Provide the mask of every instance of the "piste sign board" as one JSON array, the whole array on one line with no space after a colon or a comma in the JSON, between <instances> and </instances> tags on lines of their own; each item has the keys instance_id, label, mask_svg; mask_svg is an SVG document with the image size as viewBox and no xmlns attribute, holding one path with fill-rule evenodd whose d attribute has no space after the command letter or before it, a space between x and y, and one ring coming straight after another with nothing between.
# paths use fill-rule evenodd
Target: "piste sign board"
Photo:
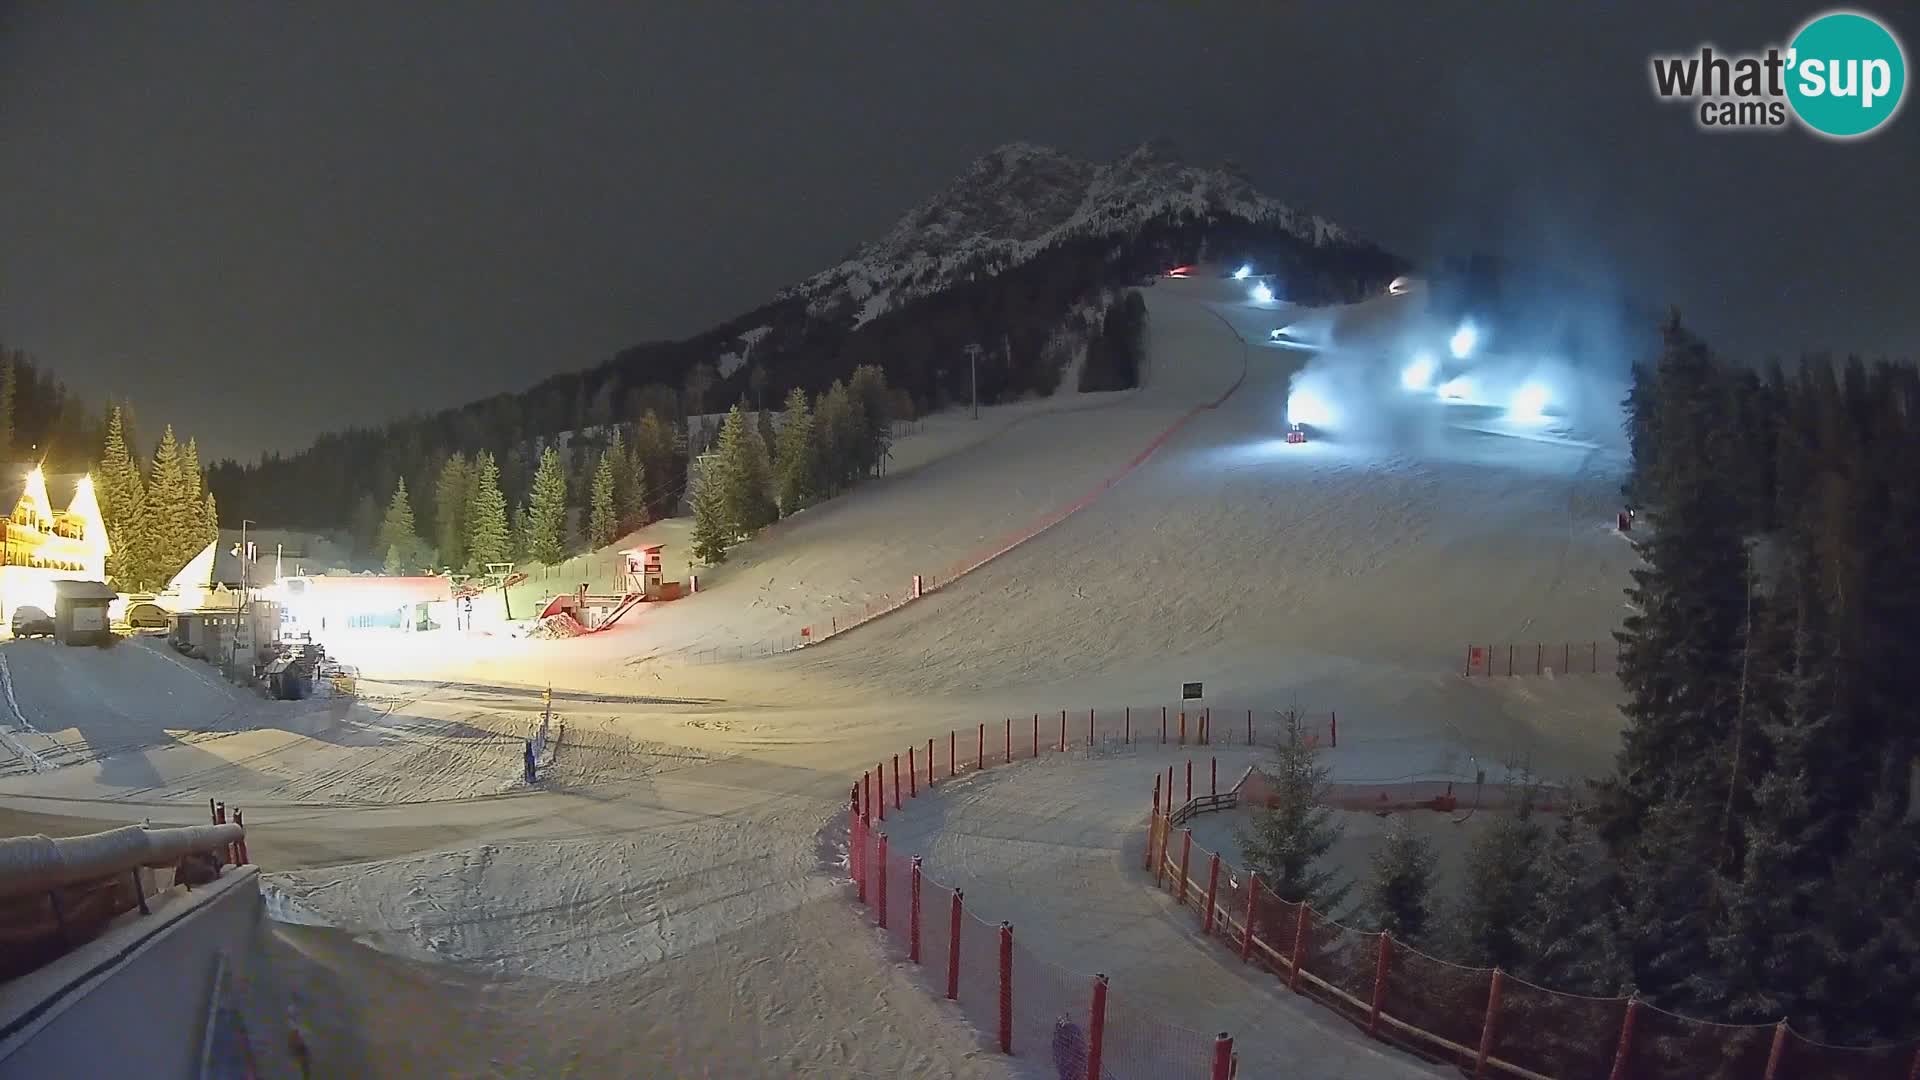
<instances>
[{"instance_id":1,"label":"piste sign board","mask_svg":"<svg viewBox=\"0 0 1920 1080\"><path fill-rule=\"evenodd\" d=\"M1182 700L1199 700L1202 696L1202 682L1185 682L1182 687Z\"/></svg>"}]
</instances>

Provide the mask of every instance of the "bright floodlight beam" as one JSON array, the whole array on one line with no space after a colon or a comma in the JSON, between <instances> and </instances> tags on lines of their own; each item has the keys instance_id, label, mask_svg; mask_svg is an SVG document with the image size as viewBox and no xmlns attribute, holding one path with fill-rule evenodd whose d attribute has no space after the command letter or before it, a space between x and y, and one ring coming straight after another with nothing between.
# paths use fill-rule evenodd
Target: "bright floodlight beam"
<instances>
[{"instance_id":1,"label":"bright floodlight beam","mask_svg":"<svg viewBox=\"0 0 1920 1080\"><path fill-rule=\"evenodd\" d=\"M1435 360L1430 354L1423 352L1415 355L1411 362L1402 370L1401 381L1403 388L1412 391L1424 390L1430 385L1436 369Z\"/></svg>"},{"instance_id":2,"label":"bright floodlight beam","mask_svg":"<svg viewBox=\"0 0 1920 1080\"><path fill-rule=\"evenodd\" d=\"M1549 392L1545 386L1536 382L1531 382L1521 387L1515 394L1510 405L1510 416L1517 421L1528 422L1536 422L1543 419L1545 410L1550 398Z\"/></svg>"},{"instance_id":3,"label":"bright floodlight beam","mask_svg":"<svg viewBox=\"0 0 1920 1080\"><path fill-rule=\"evenodd\" d=\"M1233 276L1235 280L1243 280L1251 275L1251 269L1250 265L1244 264L1235 270Z\"/></svg>"},{"instance_id":4,"label":"bright floodlight beam","mask_svg":"<svg viewBox=\"0 0 1920 1080\"><path fill-rule=\"evenodd\" d=\"M1287 406L1287 423L1292 424L1306 424L1321 427L1331 426L1332 420L1332 411L1326 400L1310 389L1296 388L1289 395Z\"/></svg>"},{"instance_id":5,"label":"bright floodlight beam","mask_svg":"<svg viewBox=\"0 0 1920 1080\"><path fill-rule=\"evenodd\" d=\"M1455 359L1466 359L1471 355L1477 344L1478 338L1478 330L1470 323L1463 323L1449 339L1450 352Z\"/></svg>"},{"instance_id":6,"label":"bright floodlight beam","mask_svg":"<svg viewBox=\"0 0 1920 1080\"><path fill-rule=\"evenodd\" d=\"M1270 287L1264 282L1258 282L1251 291L1251 298L1258 303L1268 303L1274 299L1274 295Z\"/></svg>"}]
</instances>

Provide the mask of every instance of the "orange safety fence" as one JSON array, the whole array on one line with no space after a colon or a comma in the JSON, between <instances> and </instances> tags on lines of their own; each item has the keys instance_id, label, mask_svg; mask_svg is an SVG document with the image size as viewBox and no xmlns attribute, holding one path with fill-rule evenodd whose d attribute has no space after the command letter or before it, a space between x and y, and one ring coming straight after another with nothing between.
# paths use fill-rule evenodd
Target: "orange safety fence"
<instances>
[{"instance_id":1,"label":"orange safety fence","mask_svg":"<svg viewBox=\"0 0 1920 1080\"><path fill-rule=\"evenodd\" d=\"M1190 829L1179 827L1189 807L1156 808L1149 820L1146 858L1155 885L1195 912L1203 931L1246 959L1275 973L1282 984L1335 1009L1373 1037L1461 1067L1471 1075L1561 1080L1920 1080L1920 1041L1876 1047L1840 1047L1807 1040L1786 1025L1725 1024L1679 1016L1634 998L1566 994L1525 982L1506 972L1438 960L1382 933L1345 927L1308 907L1283 901L1255 877L1193 842ZM1209 926L1207 896L1211 883L1215 897ZM1223 809L1236 801L1221 800L1202 809Z\"/></svg>"},{"instance_id":2,"label":"orange safety fence","mask_svg":"<svg viewBox=\"0 0 1920 1080\"><path fill-rule=\"evenodd\" d=\"M1603 674L1618 673L1620 646L1616 641L1608 639L1571 642L1469 642L1464 648L1462 673L1468 678Z\"/></svg>"}]
</instances>

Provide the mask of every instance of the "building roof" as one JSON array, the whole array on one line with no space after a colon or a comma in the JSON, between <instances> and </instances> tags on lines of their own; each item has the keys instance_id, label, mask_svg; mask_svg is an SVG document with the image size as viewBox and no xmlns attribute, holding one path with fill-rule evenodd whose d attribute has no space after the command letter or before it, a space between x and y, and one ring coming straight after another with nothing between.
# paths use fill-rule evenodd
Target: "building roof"
<instances>
[{"instance_id":1,"label":"building roof","mask_svg":"<svg viewBox=\"0 0 1920 1080\"><path fill-rule=\"evenodd\" d=\"M118 599L119 594L104 583L97 581L70 579L59 579L51 583L56 595L57 600L76 601L101 601L110 602Z\"/></svg>"}]
</instances>

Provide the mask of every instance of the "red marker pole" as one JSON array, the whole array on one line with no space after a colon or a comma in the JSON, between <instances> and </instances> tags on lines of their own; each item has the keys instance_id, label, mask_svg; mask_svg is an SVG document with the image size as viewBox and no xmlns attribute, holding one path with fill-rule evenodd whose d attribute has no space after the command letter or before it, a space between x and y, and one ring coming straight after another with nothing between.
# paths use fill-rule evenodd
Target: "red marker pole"
<instances>
[{"instance_id":1,"label":"red marker pole","mask_svg":"<svg viewBox=\"0 0 1920 1080\"><path fill-rule=\"evenodd\" d=\"M1233 1073L1233 1039L1225 1032L1220 1032L1216 1037L1213 1059L1210 1074L1210 1080L1231 1080Z\"/></svg>"},{"instance_id":2,"label":"red marker pole","mask_svg":"<svg viewBox=\"0 0 1920 1080\"><path fill-rule=\"evenodd\" d=\"M1152 806L1149 822L1149 832L1143 869L1151 870L1153 865L1154 843L1160 815L1160 802L1161 790L1160 779L1156 771L1152 800Z\"/></svg>"},{"instance_id":3,"label":"red marker pole","mask_svg":"<svg viewBox=\"0 0 1920 1080\"><path fill-rule=\"evenodd\" d=\"M1245 920L1245 930L1241 944L1241 959L1245 962L1250 960L1252 946L1258 914L1259 897L1261 886L1257 872L1250 872L1249 876L1248 899Z\"/></svg>"},{"instance_id":4,"label":"red marker pole","mask_svg":"<svg viewBox=\"0 0 1920 1080\"><path fill-rule=\"evenodd\" d=\"M876 766L876 775L877 803L880 821L885 822L886 800L884 763Z\"/></svg>"},{"instance_id":5,"label":"red marker pole","mask_svg":"<svg viewBox=\"0 0 1920 1080\"><path fill-rule=\"evenodd\" d=\"M929 788L932 789L936 785L935 764L935 743L933 738L929 738L927 754L928 771L927 775Z\"/></svg>"},{"instance_id":6,"label":"red marker pole","mask_svg":"<svg viewBox=\"0 0 1920 1080\"><path fill-rule=\"evenodd\" d=\"M949 776L950 778L956 775L957 767L956 739L955 732L950 730Z\"/></svg>"},{"instance_id":7,"label":"red marker pole","mask_svg":"<svg viewBox=\"0 0 1920 1080\"><path fill-rule=\"evenodd\" d=\"M962 890L956 889L952 892L950 908L950 926L946 996L950 1000L956 1000L959 976L958 972L961 944L963 898Z\"/></svg>"},{"instance_id":8,"label":"red marker pole","mask_svg":"<svg viewBox=\"0 0 1920 1080\"><path fill-rule=\"evenodd\" d=\"M1210 759L1210 795L1218 796L1217 756Z\"/></svg>"},{"instance_id":9,"label":"red marker pole","mask_svg":"<svg viewBox=\"0 0 1920 1080\"><path fill-rule=\"evenodd\" d=\"M907 773L909 785L909 798L917 798L917 767L915 761L915 748L910 745L907 753L908 757Z\"/></svg>"},{"instance_id":10,"label":"red marker pole","mask_svg":"<svg viewBox=\"0 0 1920 1080\"><path fill-rule=\"evenodd\" d=\"M1038 725L1039 717L1037 713L1033 715L1032 730L1032 757L1038 758Z\"/></svg>"},{"instance_id":11,"label":"red marker pole","mask_svg":"<svg viewBox=\"0 0 1920 1080\"><path fill-rule=\"evenodd\" d=\"M1167 741L1168 728L1167 721L1167 707L1163 705L1161 708L1161 743L1164 745Z\"/></svg>"},{"instance_id":12,"label":"red marker pole","mask_svg":"<svg viewBox=\"0 0 1920 1080\"><path fill-rule=\"evenodd\" d=\"M1108 984L1108 977L1104 974L1097 974L1094 979L1090 1009L1088 1053L1086 1065L1086 1077L1102 1079L1102 1060Z\"/></svg>"},{"instance_id":13,"label":"red marker pole","mask_svg":"<svg viewBox=\"0 0 1920 1080\"><path fill-rule=\"evenodd\" d=\"M912 859L910 866L910 960L917 965L921 962L921 918L922 862L921 857L916 855Z\"/></svg>"},{"instance_id":14,"label":"red marker pole","mask_svg":"<svg viewBox=\"0 0 1920 1080\"><path fill-rule=\"evenodd\" d=\"M1003 921L1000 925L999 950L1000 995L999 1004L999 1039L1001 1051L1006 1054L1012 1054L1012 1007L1013 1003L1012 966L1013 933L1010 923Z\"/></svg>"},{"instance_id":15,"label":"red marker pole","mask_svg":"<svg viewBox=\"0 0 1920 1080\"><path fill-rule=\"evenodd\" d=\"M1203 935L1210 936L1213 930L1219 873L1220 861L1218 853L1213 853L1210 857L1209 876L1206 897L1206 905L1203 917Z\"/></svg>"},{"instance_id":16,"label":"red marker pole","mask_svg":"<svg viewBox=\"0 0 1920 1080\"><path fill-rule=\"evenodd\" d=\"M889 875L887 871L888 839L887 834L883 832L878 835L878 856L876 861L880 871L877 882L877 916L878 926L883 929L887 929L887 882Z\"/></svg>"},{"instance_id":17,"label":"red marker pole","mask_svg":"<svg viewBox=\"0 0 1920 1080\"><path fill-rule=\"evenodd\" d=\"M894 785L894 805L896 810L901 809L902 804L900 757L897 753L892 756Z\"/></svg>"},{"instance_id":18,"label":"red marker pole","mask_svg":"<svg viewBox=\"0 0 1920 1080\"><path fill-rule=\"evenodd\" d=\"M984 768L984 723L982 722L978 725L977 738L976 763L976 769Z\"/></svg>"}]
</instances>

